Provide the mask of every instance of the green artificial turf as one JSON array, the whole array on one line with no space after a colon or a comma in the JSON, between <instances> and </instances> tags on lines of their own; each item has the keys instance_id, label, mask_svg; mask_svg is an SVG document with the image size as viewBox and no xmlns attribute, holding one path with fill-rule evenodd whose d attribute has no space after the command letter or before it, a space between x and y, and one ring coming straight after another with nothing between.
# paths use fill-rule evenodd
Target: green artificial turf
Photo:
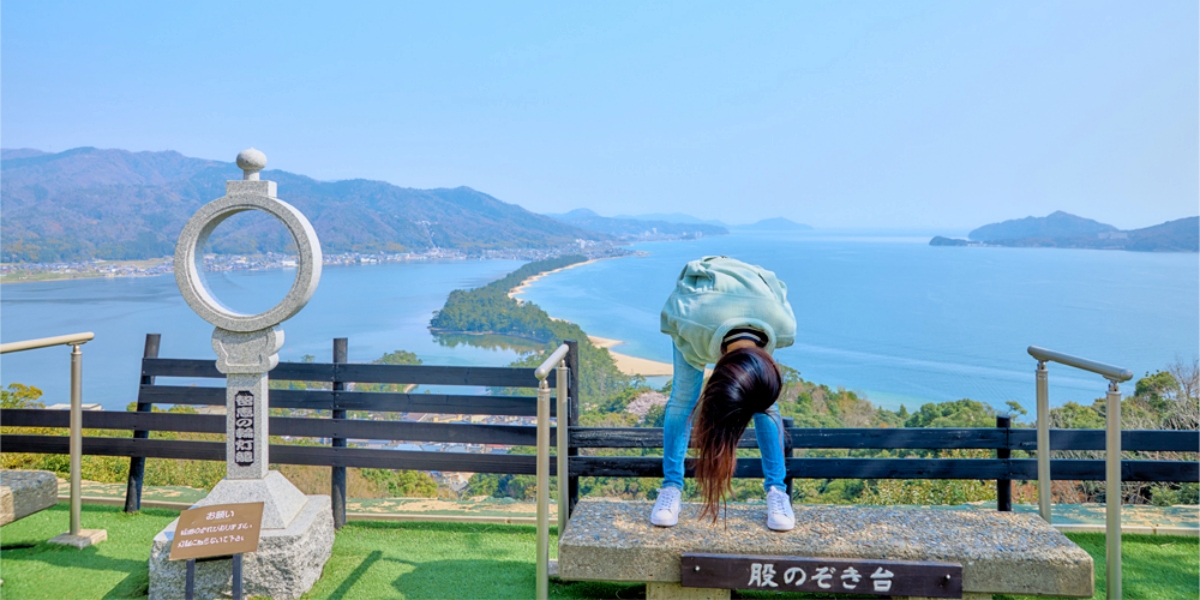
<instances>
[{"instance_id":1,"label":"green artificial turf","mask_svg":"<svg viewBox=\"0 0 1200 600\"><path fill-rule=\"evenodd\" d=\"M454 598L523 599L534 597L535 563L535 527L529 526L468 524L351 522L339 532L322 578L305 598L384 598L414 600ZM68 517L67 504L61 504L0 529L0 578L4 579L0 597L14 600L47 598L51 600L145 598L148 586L147 561L153 536L178 515L174 511L146 510L137 515L126 515L117 507L83 506L83 527L107 529L110 540L85 550L48 545L44 541L66 530ZM1148 600L1197 598L1200 563L1198 538L1166 536L1125 535L1124 539L1124 596ZM550 597L584 599L645 598L643 585L584 582L551 582ZM1069 534L1096 560L1096 599L1104 598L1104 536L1100 534ZM816 598L820 596L762 592L734 592L734 598Z\"/></svg>"},{"instance_id":2,"label":"green artificial turf","mask_svg":"<svg viewBox=\"0 0 1200 600\"><path fill-rule=\"evenodd\" d=\"M81 550L72 547L49 544L45 541L68 530L69 524L69 504L60 504L5 526L0 531L0 577L5 581L0 588L0 596L5 600L42 599L56 600L144 598L148 591L148 558L154 536L179 515L177 511L148 509L134 515L127 515L117 507L83 505L81 513L81 526L85 529L105 529L109 540Z\"/></svg>"}]
</instances>

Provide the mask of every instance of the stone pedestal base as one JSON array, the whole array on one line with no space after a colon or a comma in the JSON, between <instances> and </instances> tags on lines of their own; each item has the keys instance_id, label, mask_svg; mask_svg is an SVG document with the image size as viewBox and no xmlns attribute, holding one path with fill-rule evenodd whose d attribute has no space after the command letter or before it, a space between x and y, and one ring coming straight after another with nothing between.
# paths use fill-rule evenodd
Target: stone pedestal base
<instances>
[{"instance_id":1,"label":"stone pedestal base","mask_svg":"<svg viewBox=\"0 0 1200 600\"><path fill-rule=\"evenodd\" d=\"M106 530L94 529L80 529L78 535L73 535L69 533L63 533L49 540L47 542L51 544L68 545L81 549L107 540L107 534Z\"/></svg>"},{"instance_id":2,"label":"stone pedestal base","mask_svg":"<svg viewBox=\"0 0 1200 600\"><path fill-rule=\"evenodd\" d=\"M225 478L219 482L208 496L196 503L196 507L224 504L263 502L264 507L261 525L263 530L286 528L310 499L278 471L269 471L265 477L258 479L235 479Z\"/></svg>"},{"instance_id":3,"label":"stone pedestal base","mask_svg":"<svg viewBox=\"0 0 1200 600\"><path fill-rule=\"evenodd\" d=\"M282 529L262 529L258 551L243 555L243 597L266 597L278 600L292 600L298 598L310 589L320 577L325 563L331 554L334 535L330 496L307 496L307 501L287 527ZM186 561L168 561L170 549L178 519L155 537L149 562L150 582L149 595L152 600L184 599ZM197 561L195 587L197 599L227 598L232 592L232 561L226 558L209 561Z\"/></svg>"}]
</instances>

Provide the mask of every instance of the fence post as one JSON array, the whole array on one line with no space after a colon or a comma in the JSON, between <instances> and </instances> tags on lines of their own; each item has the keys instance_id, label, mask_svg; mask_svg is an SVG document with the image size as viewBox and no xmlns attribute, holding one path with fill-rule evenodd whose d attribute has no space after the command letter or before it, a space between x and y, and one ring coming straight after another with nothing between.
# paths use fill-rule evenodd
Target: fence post
<instances>
[{"instance_id":1,"label":"fence post","mask_svg":"<svg viewBox=\"0 0 1200 600\"><path fill-rule=\"evenodd\" d=\"M569 468L566 450L569 445L569 427L567 423L569 419L568 397L569 371L563 359L555 369L556 377L556 414L555 418L556 430L556 450L558 517L558 531L560 536L564 534L569 519L570 509L570 504L568 488Z\"/></svg>"},{"instance_id":2,"label":"fence post","mask_svg":"<svg viewBox=\"0 0 1200 600\"><path fill-rule=\"evenodd\" d=\"M331 502L335 529L341 529L346 524L346 507L347 475L346 466L333 466L331 472ZM338 365L348 362L348 338L333 338L333 349L334 376L332 386L335 408L331 411L333 419L346 419L346 410L337 408L340 399L338 392L345 390L345 384L341 379L341 373ZM335 437L331 441L332 448L343 448L347 446L347 439Z\"/></svg>"},{"instance_id":3,"label":"fence post","mask_svg":"<svg viewBox=\"0 0 1200 600\"><path fill-rule=\"evenodd\" d=\"M570 371L568 383L569 401L567 422L568 428L578 427L580 411L579 401L581 378L579 343L575 340L565 340L564 343L568 345L569 349L567 356L567 361ZM569 512L573 512L579 498L579 476L568 476ZM568 473L570 457L579 455L579 450L568 442L568 447L566 460L568 461Z\"/></svg>"},{"instance_id":4,"label":"fence post","mask_svg":"<svg viewBox=\"0 0 1200 600\"><path fill-rule=\"evenodd\" d=\"M997 415L996 420L996 427L1004 429L1004 447L996 449L996 457L999 459L1011 459L1011 427L1012 417L1009 415ZM997 479L997 507L998 511L1007 512L1012 512L1012 482L1010 478Z\"/></svg>"},{"instance_id":5,"label":"fence post","mask_svg":"<svg viewBox=\"0 0 1200 600\"><path fill-rule=\"evenodd\" d=\"M131 458L127 480L127 486L124 511L128 513L140 512L140 503L144 478L145 458L136 456ZM160 350L161 333L148 333L145 339L143 358L157 358ZM143 404L139 401L136 406L136 412L152 412L152 404L147 403ZM141 375L140 380L140 385L152 385L156 382L153 376ZM150 431L142 430L134 430L133 439L147 439ZM139 389L139 400L141 395Z\"/></svg>"},{"instance_id":6,"label":"fence post","mask_svg":"<svg viewBox=\"0 0 1200 600\"><path fill-rule=\"evenodd\" d=\"M784 444L783 448L786 465L786 459L795 457L795 453L790 433L790 429L794 426L794 418L790 417L782 417L782 423L784 428L783 437ZM786 492L789 498L792 498L793 490L793 477L789 475L785 477Z\"/></svg>"}]
</instances>

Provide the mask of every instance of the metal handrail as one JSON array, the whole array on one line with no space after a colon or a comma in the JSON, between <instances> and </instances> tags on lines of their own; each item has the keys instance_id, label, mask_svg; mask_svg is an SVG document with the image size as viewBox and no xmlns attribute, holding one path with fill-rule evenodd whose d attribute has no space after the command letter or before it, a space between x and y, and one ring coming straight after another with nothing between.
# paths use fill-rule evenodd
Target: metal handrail
<instances>
[{"instance_id":1,"label":"metal handrail","mask_svg":"<svg viewBox=\"0 0 1200 600\"><path fill-rule=\"evenodd\" d=\"M78 333L14 342L0 344L0 354L4 354L61 345L76 345L85 343L92 340L95 336L93 332Z\"/></svg>"},{"instance_id":2,"label":"metal handrail","mask_svg":"<svg viewBox=\"0 0 1200 600\"><path fill-rule=\"evenodd\" d=\"M1037 409L1037 443L1039 512L1047 524L1051 522L1049 413L1047 362L1055 362L1098 374L1109 380L1106 398L1106 498L1106 592L1109 599L1120 599L1122 594L1121 571L1121 537L1120 518L1122 497L1121 488L1121 395L1118 383L1130 380L1134 376L1130 370L1029 345L1027 352L1038 361L1036 373Z\"/></svg>"},{"instance_id":3,"label":"metal handrail","mask_svg":"<svg viewBox=\"0 0 1200 600\"><path fill-rule=\"evenodd\" d=\"M538 600L548 599L549 563L548 504L549 500L549 450L550 390L546 379L551 371L557 368L558 422L558 449L560 516L560 525L564 516L562 511L565 487L565 474L566 420L562 418L566 413L566 395L567 370L564 360L570 350L568 344L561 344L535 371L535 376L539 381L537 396L536 476L537 532L536 596Z\"/></svg>"},{"instance_id":4,"label":"metal handrail","mask_svg":"<svg viewBox=\"0 0 1200 600\"><path fill-rule=\"evenodd\" d=\"M68 345L72 347L71 356L69 449L70 457L70 507L69 536L79 536L81 531L81 467L82 445L82 353L79 346L94 339L94 332L83 332L78 333L0 344L0 354L4 354L63 345Z\"/></svg>"},{"instance_id":5,"label":"metal handrail","mask_svg":"<svg viewBox=\"0 0 1200 600\"><path fill-rule=\"evenodd\" d=\"M565 358L569 351L569 346L566 344L561 344L535 371L535 376L539 381L543 381L548 377L551 370L557 367L561 361Z\"/></svg>"},{"instance_id":6,"label":"metal handrail","mask_svg":"<svg viewBox=\"0 0 1200 600\"><path fill-rule=\"evenodd\" d=\"M1035 346L1029 346L1027 352L1040 362L1055 362L1099 374L1113 382L1125 382L1132 378L1134 374L1130 370L1053 351Z\"/></svg>"}]
</instances>

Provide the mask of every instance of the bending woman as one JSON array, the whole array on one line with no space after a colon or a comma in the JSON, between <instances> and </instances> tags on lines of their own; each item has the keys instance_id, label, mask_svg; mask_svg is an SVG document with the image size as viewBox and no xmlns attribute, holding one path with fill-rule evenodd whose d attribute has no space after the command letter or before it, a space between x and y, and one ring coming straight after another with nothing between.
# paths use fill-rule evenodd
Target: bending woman
<instances>
[{"instance_id":1,"label":"bending woman","mask_svg":"<svg viewBox=\"0 0 1200 600\"><path fill-rule=\"evenodd\" d=\"M794 516L784 482L786 470L783 453L783 426L776 402L782 386L780 372L771 355L775 348L792 345L795 335L795 317L786 297L786 286L770 271L720 255L687 263L661 313L661 331L670 335L674 344L674 374L671 395L665 409L664 436L664 481L651 515L652 524L669 528L678 522L684 478L684 461L690 439L698 451L695 473L704 502L701 518L710 517L715 521L731 486L738 442L752 418L755 424L767 495L767 526L777 532L794 528ZM706 387L703 382L705 366L716 363Z\"/></svg>"}]
</instances>

